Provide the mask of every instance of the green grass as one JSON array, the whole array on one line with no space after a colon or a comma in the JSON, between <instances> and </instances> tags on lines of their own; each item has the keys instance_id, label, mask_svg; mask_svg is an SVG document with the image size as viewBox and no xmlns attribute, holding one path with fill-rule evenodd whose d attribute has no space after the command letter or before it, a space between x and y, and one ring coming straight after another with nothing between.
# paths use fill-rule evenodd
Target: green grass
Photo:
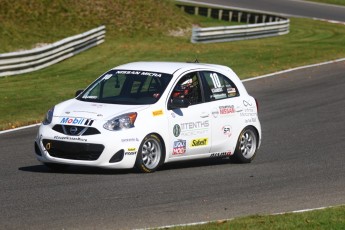
<instances>
[{"instance_id":1,"label":"green grass","mask_svg":"<svg viewBox=\"0 0 345 230\"><path fill-rule=\"evenodd\" d=\"M189 28L191 24L199 22L194 18L182 13L180 9L176 7L173 0L147 0L143 1L137 0L126 1L122 0L76 0L72 1L60 0L23 0L19 1L5 0L0 0L0 53L13 51L20 49L30 48L37 43L50 43L69 36L80 33L100 25L106 25L109 37L136 37L140 36L144 37L157 36L167 33L167 31L179 28Z\"/></svg>"},{"instance_id":2,"label":"green grass","mask_svg":"<svg viewBox=\"0 0 345 230\"><path fill-rule=\"evenodd\" d=\"M170 228L173 230L199 230L222 229L226 230L230 229L235 230L261 230L272 229L276 230L280 229L283 230L308 229L312 230L317 229L319 230L326 229L340 230L345 228L345 206L341 206L326 209L300 213L290 213L278 215L258 215L240 218L236 218L232 220L226 221L221 221L200 225L182 227Z\"/></svg>"},{"instance_id":3,"label":"green grass","mask_svg":"<svg viewBox=\"0 0 345 230\"><path fill-rule=\"evenodd\" d=\"M333 4L337 5L341 5L345 6L345 0L307 0L310 1L322 3Z\"/></svg>"}]
</instances>

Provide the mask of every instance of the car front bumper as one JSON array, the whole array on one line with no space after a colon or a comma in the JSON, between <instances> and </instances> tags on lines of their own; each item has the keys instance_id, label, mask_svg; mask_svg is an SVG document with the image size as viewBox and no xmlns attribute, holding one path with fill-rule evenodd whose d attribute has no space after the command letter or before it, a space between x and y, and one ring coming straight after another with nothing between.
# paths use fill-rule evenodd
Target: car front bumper
<instances>
[{"instance_id":1,"label":"car front bumper","mask_svg":"<svg viewBox=\"0 0 345 230\"><path fill-rule=\"evenodd\" d=\"M72 136L57 132L49 125L41 125L38 132L35 142L35 150L37 159L44 163L53 163L73 165L95 166L95 167L124 169L125 168L133 168L136 160L137 152L139 148L140 142L143 138L138 136L135 130L112 131L102 130L102 134L83 136Z\"/></svg>"}]
</instances>

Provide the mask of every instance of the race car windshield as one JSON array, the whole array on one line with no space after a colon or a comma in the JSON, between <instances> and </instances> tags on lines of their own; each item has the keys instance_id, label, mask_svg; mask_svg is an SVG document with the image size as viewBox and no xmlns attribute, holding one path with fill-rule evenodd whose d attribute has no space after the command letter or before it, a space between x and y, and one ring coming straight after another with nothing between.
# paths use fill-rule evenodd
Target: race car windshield
<instances>
[{"instance_id":1,"label":"race car windshield","mask_svg":"<svg viewBox=\"0 0 345 230\"><path fill-rule=\"evenodd\" d=\"M129 104L134 105L153 104L158 101L158 100L163 93L171 79L171 75L162 73L143 71L121 70L111 70L102 76L85 90L82 94L77 97L77 99L84 101L117 104Z\"/></svg>"}]
</instances>

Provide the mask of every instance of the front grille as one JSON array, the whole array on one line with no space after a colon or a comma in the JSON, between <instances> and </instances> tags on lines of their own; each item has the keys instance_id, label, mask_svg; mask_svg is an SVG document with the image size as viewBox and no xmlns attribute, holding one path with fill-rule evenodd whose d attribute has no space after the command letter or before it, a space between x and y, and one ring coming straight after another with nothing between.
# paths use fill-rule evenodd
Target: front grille
<instances>
[{"instance_id":1,"label":"front grille","mask_svg":"<svg viewBox=\"0 0 345 230\"><path fill-rule=\"evenodd\" d=\"M48 152L52 157L67 159L74 160L79 160L92 161L97 160L103 151L104 150L104 146L100 144L80 143L66 142L62 141L50 140L45 139L42 141L44 146Z\"/></svg>"},{"instance_id":2,"label":"front grille","mask_svg":"<svg viewBox=\"0 0 345 230\"><path fill-rule=\"evenodd\" d=\"M93 127L74 126L68 125L55 125L53 128L53 130L58 131L56 132L62 133L66 135L78 136L82 136L91 135L100 134L100 131L97 129Z\"/></svg>"}]
</instances>

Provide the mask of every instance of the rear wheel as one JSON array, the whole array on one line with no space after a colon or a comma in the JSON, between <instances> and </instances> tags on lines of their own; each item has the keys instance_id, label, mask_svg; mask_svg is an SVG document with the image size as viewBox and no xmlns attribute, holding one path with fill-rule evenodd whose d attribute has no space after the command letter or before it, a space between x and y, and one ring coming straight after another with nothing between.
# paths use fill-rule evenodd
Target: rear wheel
<instances>
[{"instance_id":1,"label":"rear wheel","mask_svg":"<svg viewBox=\"0 0 345 230\"><path fill-rule=\"evenodd\" d=\"M145 173L150 173L156 171L159 166L163 163L165 155L161 140L160 139L157 135L151 134L147 136L146 136L140 146L139 149L136 161L136 168Z\"/></svg>"},{"instance_id":2,"label":"rear wheel","mask_svg":"<svg viewBox=\"0 0 345 230\"><path fill-rule=\"evenodd\" d=\"M246 127L241 133L238 139L237 145L233 156L231 156L231 159L237 161L235 162L244 163L250 163L254 158L256 154L258 143L258 137L254 128L250 127Z\"/></svg>"}]
</instances>

